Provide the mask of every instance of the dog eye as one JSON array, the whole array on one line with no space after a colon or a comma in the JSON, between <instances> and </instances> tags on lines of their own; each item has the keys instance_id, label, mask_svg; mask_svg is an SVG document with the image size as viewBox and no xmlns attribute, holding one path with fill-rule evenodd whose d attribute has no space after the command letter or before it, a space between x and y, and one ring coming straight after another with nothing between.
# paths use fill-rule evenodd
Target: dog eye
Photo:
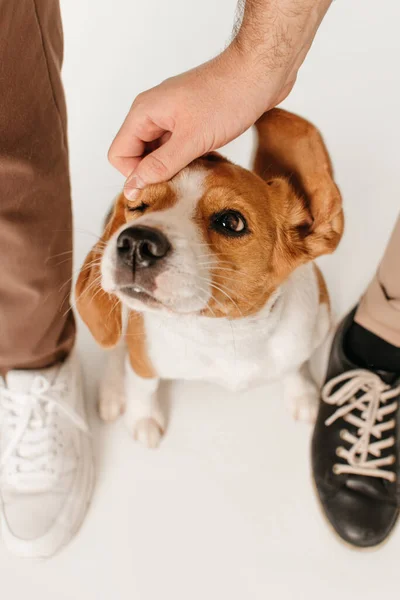
<instances>
[{"instance_id":1,"label":"dog eye","mask_svg":"<svg viewBox=\"0 0 400 600\"><path fill-rule=\"evenodd\" d=\"M247 224L245 218L237 211L231 210L227 210L229 211L224 211L213 216L211 224L213 229L225 235L234 236L240 236L248 232Z\"/></svg>"},{"instance_id":2,"label":"dog eye","mask_svg":"<svg viewBox=\"0 0 400 600\"><path fill-rule=\"evenodd\" d=\"M143 213L146 209L149 206L145 203L141 203L140 205L132 206L129 205L129 203L126 207L129 212L136 212Z\"/></svg>"}]
</instances>

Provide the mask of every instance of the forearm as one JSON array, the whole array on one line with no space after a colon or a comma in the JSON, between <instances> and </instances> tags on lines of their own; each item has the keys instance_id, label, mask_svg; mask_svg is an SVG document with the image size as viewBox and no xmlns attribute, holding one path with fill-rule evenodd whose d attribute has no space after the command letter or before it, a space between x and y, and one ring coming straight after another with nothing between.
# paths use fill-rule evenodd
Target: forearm
<instances>
[{"instance_id":1,"label":"forearm","mask_svg":"<svg viewBox=\"0 0 400 600\"><path fill-rule=\"evenodd\" d=\"M305 58L320 24L330 5L332 0L243 0L239 5L239 15L235 38L232 43L240 53L247 56L249 60L259 62L263 69L271 75L282 72L282 76L290 76L290 72L295 74Z\"/></svg>"}]
</instances>

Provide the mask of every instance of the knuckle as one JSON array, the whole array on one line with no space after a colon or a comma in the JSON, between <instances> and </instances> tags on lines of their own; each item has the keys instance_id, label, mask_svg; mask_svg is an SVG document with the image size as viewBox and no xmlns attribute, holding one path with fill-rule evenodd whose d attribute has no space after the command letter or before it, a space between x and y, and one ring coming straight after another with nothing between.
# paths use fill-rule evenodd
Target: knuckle
<instances>
[{"instance_id":1,"label":"knuckle","mask_svg":"<svg viewBox=\"0 0 400 600\"><path fill-rule=\"evenodd\" d=\"M107 153L107 158L110 163L114 166L116 161L115 162L116 157L113 150L113 144L109 149Z\"/></svg>"},{"instance_id":2,"label":"knuckle","mask_svg":"<svg viewBox=\"0 0 400 600\"><path fill-rule=\"evenodd\" d=\"M206 140L203 134L201 129L196 127L192 128L188 128L183 134L182 138L186 146L191 148L193 153L195 153L200 156L210 151L211 146Z\"/></svg>"},{"instance_id":3,"label":"knuckle","mask_svg":"<svg viewBox=\"0 0 400 600\"><path fill-rule=\"evenodd\" d=\"M214 144L208 140L209 141L206 140L204 136L197 133L196 138L195 146L196 152L200 155L206 154L207 153L214 149Z\"/></svg>"},{"instance_id":4,"label":"knuckle","mask_svg":"<svg viewBox=\"0 0 400 600\"><path fill-rule=\"evenodd\" d=\"M168 167L163 160L156 156L150 154L147 158L147 166L148 170L155 174L157 176L162 178L167 177L169 171Z\"/></svg>"},{"instance_id":5,"label":"knuckle","mask_svg":"<svg viewBox=\"0 0 400 600\"><path fill-rule=\"evenodd\" d=\"M144 96L144 92L140 92L142 93L139 93L136 97L134 101L134 104L138 104L142 101Z\"/></svg>"},{"instance_id":6,"label":"knuckle","mask_svg":"<svg viewBox=\"0 0 400 600\"><path fill-rule=\"evenodd\" d=\"M140 122L136 123L135 130L136 134L141 138L151 131L154 127L154 123L153 122L149 116L145 116Z\"/></svg>"},{"instance_id":7,"label":"knuckle","mask_svg":"<svg viewBox=\"0 0 400 600\"><path fill-rule=\"evenodd\" d=\"M136 108L144 104L145 103L148 96L148 93L146 92L140 92L136 97L133 103L133 108Z\"/></svg>"}]
</instances>

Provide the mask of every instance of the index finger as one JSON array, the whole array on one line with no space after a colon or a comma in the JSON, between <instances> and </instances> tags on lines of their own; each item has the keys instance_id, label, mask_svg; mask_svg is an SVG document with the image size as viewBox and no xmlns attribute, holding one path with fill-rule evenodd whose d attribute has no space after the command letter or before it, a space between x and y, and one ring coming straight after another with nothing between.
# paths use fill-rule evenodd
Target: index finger
<instances>
[{"instance_id":1,"label":"index finger","mask_svg":"<svg viewBox=\"0 0 400 600\"><path fill-rule=\"evenodd\" d=\"M141 120L132 119L132 115L129 114L113 141L109 149L108 158L111 164L116 168L126 177L134 170L145 153L146 143L156 140L164 134L165 130L158 126L146 116L139 119Z\"/></svg>"}]
</instances>

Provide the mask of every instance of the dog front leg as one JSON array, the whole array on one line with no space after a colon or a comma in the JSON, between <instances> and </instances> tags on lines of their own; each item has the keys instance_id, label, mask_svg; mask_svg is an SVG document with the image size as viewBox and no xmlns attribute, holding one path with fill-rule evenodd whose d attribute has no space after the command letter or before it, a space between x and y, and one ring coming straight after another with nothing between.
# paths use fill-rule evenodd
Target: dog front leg
<instances>
[{"instance_id":1,"label":"dog front leg","mask_svg":"<svg viewBox=\"0 0 400 600\"><path fill-rule=\"evenodd\" d=\"M100 417L104 422L111 422L115 420L124 412L125 406L125 399L124 378L126 351L126 345L121 341L116 347L109 351L108 358L100 384L98 408Z\"/></svg>"},{"instance_id":2,"label":"dog front leg","mask_svg":"<svg viewBox=\"0 0 400 600\"><path fill-rule=\"evenodd\" d=\"M319 395L318 388L311 375L308 362L302 365L299 369L286 375L283 382L284 399L294 419L312 423L314 423L317 415L319 400Z\"/></svg>"},{"instance_id":3,"label":"dog front leg","mask_svg":"<svg viewBox=\"0 0 400 600\"><path fill-rule=\"evenodd\" d=\"M129 430L133 435L134 439L149 448L154 448L158 446L165 430L165 417L162 411L158 398L158 389L160 380L156 377L143 377L136 373L128 357L126 361L125 378L125 390L126 404L125 419Z\"/></svg>"}]
</instances>

